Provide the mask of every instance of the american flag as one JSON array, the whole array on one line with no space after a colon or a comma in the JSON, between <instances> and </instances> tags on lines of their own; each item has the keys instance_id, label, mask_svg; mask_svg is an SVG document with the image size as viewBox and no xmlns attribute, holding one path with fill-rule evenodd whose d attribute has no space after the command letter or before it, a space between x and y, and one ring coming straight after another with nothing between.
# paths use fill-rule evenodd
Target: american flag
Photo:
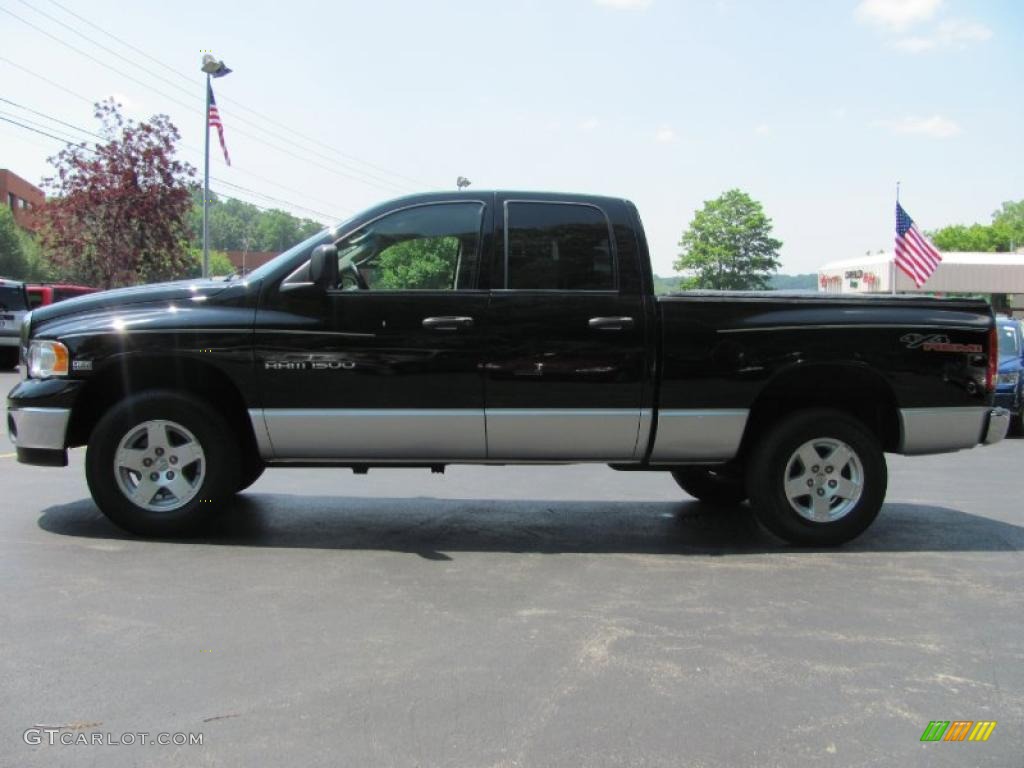
<instances>
[{"instance_id":1,"label":"american flag","mask_svg":"<svg viewBox=\"0 0 1024 768\"><path fill-rule=\"evenodd\" d=\"M220 143L227 166L231 165L229 154L226 148L223 125L221 120L212 89L208 82L208 99L209 103L208 118L208 126L217 128Z\"/></svg>"},{"instance_id":2,"label":"american flag","mask_svg":"<svg viewBox=\"0 0 1024 768\"><path fill-rule=\"evenodd\" d=\"M942 258L940 253L918 229L911 218L897 202L896 216L895 264L914 281L917 288L921 288L934 272Z\"/></svg>"}]
</instances>

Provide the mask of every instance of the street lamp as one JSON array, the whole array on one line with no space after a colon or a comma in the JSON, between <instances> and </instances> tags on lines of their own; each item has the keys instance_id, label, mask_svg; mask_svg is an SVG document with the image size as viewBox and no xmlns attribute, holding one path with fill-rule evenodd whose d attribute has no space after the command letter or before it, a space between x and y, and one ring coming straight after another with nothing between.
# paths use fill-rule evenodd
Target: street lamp
<instances>
[{"instance_id":1,"label":"street lamp","mask_svg":"<svg viewBox=\"0 0 1024 768\"><path fill-rule=\"evenodd\" d=\"M205 137L204 150L204 182L203 205L203 228L202 236L203 246L202 275L204 279L209 277L208 219L208 204L210 196L209 183L209 139L211 95L212 91L210 79L223 77L232 71L222 62L207 52L202 58L201 71L206 74L206 106L204 118L204 133Z\"/></svg>"}]
</instances>

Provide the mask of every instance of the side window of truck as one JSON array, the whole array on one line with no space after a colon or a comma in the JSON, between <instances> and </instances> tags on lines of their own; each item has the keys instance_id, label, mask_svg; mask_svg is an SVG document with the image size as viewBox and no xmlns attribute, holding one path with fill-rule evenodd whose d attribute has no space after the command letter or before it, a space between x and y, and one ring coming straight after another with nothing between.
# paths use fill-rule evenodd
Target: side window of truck
<instances>
[{"instance_id":1,"label":"side window of truck","mask_svg":"<svg viewBox=\"0 0 1024 768\"><path fill-rule=\"evenodd\" d=\"M525 290L615 290L616 282L609 223L605 213L595 206L570 203L524 202L509 201L506 205L506 288Z\"/></svg>"},{"instance_id":2,"label":"side window of truck","mask_svg":"<svg viewBox=\"0 0 1024 768\"><path fill-rule=\"evenodd\" d=\"M444 203L414 207L389 214L355 231L338 242L339 276L339 290L454 290L476 288L477 282L483 204L468 203Z\"/></svg>"}]
</instances>

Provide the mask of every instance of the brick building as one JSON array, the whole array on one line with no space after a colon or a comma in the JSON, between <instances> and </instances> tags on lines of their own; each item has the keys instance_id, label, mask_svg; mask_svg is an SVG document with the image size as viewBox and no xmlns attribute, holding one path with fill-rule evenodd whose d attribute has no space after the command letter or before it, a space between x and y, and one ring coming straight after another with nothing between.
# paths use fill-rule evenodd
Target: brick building
<instances>
[{"instance_id":1,"label":"brick building","mask_svg":"<svg viewBox=\"0 0 1024 768\"><path fill-rule=\"evenodd\" d=\"M228 258L237 271L241 274L247 273L266 263L280 254L276 251L267 252L263 251L227 251L226 253Z\"/></svg>"},{"instance_id":2,"label":"brick building","mask_svg":"<svg viewBox=\"0 0 1024 768\"><path fill-rule=\"evenodd\" d=\"M30 231L35 231L36 225L34 209L42 205L45 200L44 191L7 169L0 169L0 201L12 210L15 221L22 227Z\"/></svg>"}]
</instances>

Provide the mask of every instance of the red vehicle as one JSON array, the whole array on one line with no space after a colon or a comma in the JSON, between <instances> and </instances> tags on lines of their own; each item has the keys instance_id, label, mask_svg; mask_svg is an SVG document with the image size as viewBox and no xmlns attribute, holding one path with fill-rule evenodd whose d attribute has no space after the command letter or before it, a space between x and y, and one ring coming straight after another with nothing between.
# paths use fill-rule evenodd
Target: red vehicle
<instances>
[{"instance_id":1,"label":"red vehicle","mask_svg":"<svg viewBox=\"0 0 1024 768\"><path fill-rule=\"evenodd\" d=\"M26 286L30 309L55 303L63 300L96 292L98 289L85 286L69 284L30 284Z\"/></svg>"}]
</instances>

